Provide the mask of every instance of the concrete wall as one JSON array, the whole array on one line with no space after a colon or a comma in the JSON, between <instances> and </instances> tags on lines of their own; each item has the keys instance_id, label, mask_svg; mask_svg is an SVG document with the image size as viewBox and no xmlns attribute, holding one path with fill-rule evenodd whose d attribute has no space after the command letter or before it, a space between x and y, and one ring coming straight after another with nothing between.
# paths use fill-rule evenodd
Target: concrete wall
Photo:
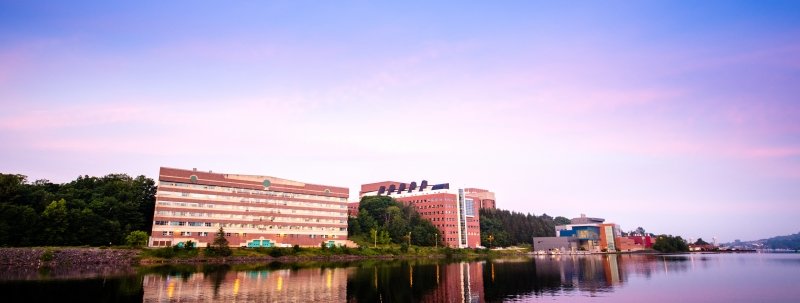
<instances>
[{"instance_id":1,"label":"concrete wall","mask_svg":"<svg viewBox=\"0 0 800 303\"><path fill-rule=\"evenodd\" d=\"M547 251L554 250L565 251L577 251L577 240L573 238L565 237L533 237L533 251L541 251L539 250Z\"/></svg>"}]
</instances>

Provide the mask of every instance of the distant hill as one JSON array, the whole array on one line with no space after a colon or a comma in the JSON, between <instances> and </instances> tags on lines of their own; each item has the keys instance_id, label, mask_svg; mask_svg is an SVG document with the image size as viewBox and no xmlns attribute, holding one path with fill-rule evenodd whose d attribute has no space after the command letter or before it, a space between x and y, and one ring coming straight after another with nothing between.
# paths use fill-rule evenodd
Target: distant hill
<instances>
[{"instance_id":1,"label":"distant hill","mask_svg":"<svg viewBox=\"0 0 800 303\"><path fill-rule=\"evenodd\" d=\"M800 250L800 231L799 233L783 236L778 236L766 239L757 240L753 241L739 242L734 242L723 244L725 246L748 248L782 249Z\"/></svg>"},{"instance_id":2,"label":"distant hill","mask_svg":"<svg viewBox=\"0 0 800 303\"><path fill-rule=\"evenodd\" d=\"M759 240L760 243L763 243L765 248L778 249L791 249L795 250L800 249L800 232L795 234L784 236L779 236L763 240Z\"/></svg>"}]
</instances>

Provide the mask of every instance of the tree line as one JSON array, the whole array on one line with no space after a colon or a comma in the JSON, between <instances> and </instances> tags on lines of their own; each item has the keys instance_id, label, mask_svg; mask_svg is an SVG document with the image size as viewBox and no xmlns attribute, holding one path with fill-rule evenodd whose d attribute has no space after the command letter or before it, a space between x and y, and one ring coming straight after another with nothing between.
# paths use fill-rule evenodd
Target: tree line
<instances>
[{"instance_id":1,"label":"tree line","mask_svg":"<svg viewBox=\"0 0 800 303\"><path fill-rule=\"evenodd\" d=\"M491 247L503 247L524 244L530 244L532 241L532 237L550 237L555 236L555 225L569 224L569 219L562 217L553 218L545 214L538 216L529 213L527 214L499 209L481 209L479 213L480 217L480 222L481 242L484 246Z\"/></svg>"},{"instance_id":2,"label":"tree line","mask_svg":"<svg viewBox=\"0 0 800 303\"><path fill-rule=\"evenodd\" d=\"M156 186L153 180L144 176L132 177L125 174L110 174L103 177L80 176L71 182L58 185L47 180L28 181L26 176L17 174L0 174L0 246L9 246L90 245L95 246L124 244L128 235L133 231L151 231L155 201Z\"/></svg>"}]
</instances>

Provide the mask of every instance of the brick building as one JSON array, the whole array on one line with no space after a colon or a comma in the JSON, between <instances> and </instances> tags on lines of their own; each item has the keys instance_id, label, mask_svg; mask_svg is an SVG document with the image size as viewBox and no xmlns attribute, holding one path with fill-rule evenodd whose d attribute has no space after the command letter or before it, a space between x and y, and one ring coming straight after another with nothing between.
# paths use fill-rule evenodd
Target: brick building
<instances>
[{"instance_id":1,"label":"brick building","mask_svg":"<svg viewBox=\"0 0 800 303\"><path fill-rule=\"evenodd\" d=\"M349 188L307 183L266 176L227 174L161 167L159 174L150 246L164 246L181 245L190 240L203 247L212 242L219 228L223 227L230 245L236 247L263 247L296 245L307 246L319 246L322 241L329 245L340 244L350 244L347 240L347 202L349 195Z\"/></svg>"}]
</instances>

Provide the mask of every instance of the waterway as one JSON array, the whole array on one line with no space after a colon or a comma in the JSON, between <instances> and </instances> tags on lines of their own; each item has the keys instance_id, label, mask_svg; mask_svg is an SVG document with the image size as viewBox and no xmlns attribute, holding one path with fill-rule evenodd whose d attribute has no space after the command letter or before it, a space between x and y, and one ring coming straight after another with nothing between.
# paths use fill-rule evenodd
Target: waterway
<instances>
[{"instance_id":1,"label":"waterway","mask_svg":"<svg viewBox=\"0 0 800 303\"><path fill-rule=\"evenodd\" d=\"M335 263L319 263L159 266L112 270L105 268L100 273L84 268L76 271L63 268L25 271L7 268L0 272L0 292L3 302L541 302L800 302L800 254L760 253L738 254L624 255L546 256L474 261L418 260L366 261Z\"/></svg>"}]
</instances>

